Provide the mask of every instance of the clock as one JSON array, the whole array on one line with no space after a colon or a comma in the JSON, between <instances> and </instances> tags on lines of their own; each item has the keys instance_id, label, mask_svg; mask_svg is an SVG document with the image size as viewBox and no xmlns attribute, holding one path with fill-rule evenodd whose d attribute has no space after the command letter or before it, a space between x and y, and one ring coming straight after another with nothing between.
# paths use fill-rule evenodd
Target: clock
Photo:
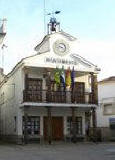
<instances>
[{"instance_id":1,"label":"clock","mask_svg":"<svg viewBox=\"0 0 115 160\"><path fill-rule=\"evenodd\" d=\"M61 56L62 56L66 55L69 51L69 45L66 41L62 40L58 40L54 42L53 47L53 51L57 54Z\"/></svg>"}]
</instances>

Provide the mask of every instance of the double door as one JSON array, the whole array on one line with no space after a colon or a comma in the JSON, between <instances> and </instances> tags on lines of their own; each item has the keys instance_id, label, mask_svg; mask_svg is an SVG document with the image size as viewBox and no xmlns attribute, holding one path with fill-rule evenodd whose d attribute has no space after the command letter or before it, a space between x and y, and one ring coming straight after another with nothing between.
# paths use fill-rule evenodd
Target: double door
<instances>
[{"instance_id":1,"label":"double door","mask_svg":"<svg viewBox=\"0 0 115 160\"><path fill-rule=\"evenodd\" d=\"M50 125L51 129L51 134L52 140L63 140L63 117L52 117L51 120L51 127ZM44 117L44 139L47 140L48 138L48 124L49 126L48 121L48 117Z\"/></svg>"},{"instance_id":2,"label":"double door","mask_svg":"<svg viewBox=\"0 0 115 160\"><path fill-rule=\"evenodd\" d=\"M85 103L85 83L83 82L76 82L73 90L72 97L72 101L78 103Z\"/></svg>"},{"instance_id":3,"label":"double door","mask_svg":"<svg viewBox=\"0 0 115 160\"><path fill-rule=\"evenodd\" d=\"M26 87L27 99L28 101L35 102L41 102L42 100L42 79L34 78L28 78Z\"/></svg>"}]
</instances>

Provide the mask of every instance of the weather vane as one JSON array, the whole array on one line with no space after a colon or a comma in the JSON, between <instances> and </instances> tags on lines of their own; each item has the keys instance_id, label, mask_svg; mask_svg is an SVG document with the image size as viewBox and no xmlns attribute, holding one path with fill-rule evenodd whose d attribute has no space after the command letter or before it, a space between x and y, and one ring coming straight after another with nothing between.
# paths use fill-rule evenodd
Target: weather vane
<instances>
[{"instance_id":1,"label":"weather vane","mask_svg":"<svg viewBox=\"0 0 115 160\"><path fill-rule=\"evenodd\" d=\"M52 15L53 18L55 14L58 14L62 11L56 11L54 12L49 13L46 15Z\"/></svg>"}]
</instances>

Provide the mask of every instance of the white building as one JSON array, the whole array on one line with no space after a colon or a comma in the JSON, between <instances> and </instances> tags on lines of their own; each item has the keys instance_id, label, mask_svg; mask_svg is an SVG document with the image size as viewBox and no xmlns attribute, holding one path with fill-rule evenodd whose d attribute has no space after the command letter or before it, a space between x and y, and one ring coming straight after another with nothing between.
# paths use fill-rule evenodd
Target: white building
<instances>
[{"instance_id":1,"label":"white building","mask_svg":"<svg viewBox=\"0 0 115 160\"><path fill-rule=\"evenodd\" d=\"M95 110L97 106L97 76L99 69L94 65L88 61L76 54L78 44L77 39L70 35L62 31L58 31L58 27L50 21L49 25L48 25L50 33L44 37L43 41L35 47L36 54L29 57L23 59L14 67L12 71L1 80L0 87L0 107L1 137L7 139L14 141L23 141L28 142L32 139L41 139L48 140L50 144L52 140L62 140L66 139L71 138L75 141L81 138L85 138L86 131L85 130L85 126L87 123L91 127L96 127L96 121ZM57 86L55 82L54 77L56 67L62 69L62 65L66 72L70 67L70 71L74 67L75 74L75 78L74 88L68 87L64 90L63 84Z\"/></svg>"},{"instance_id":2,"label":"white building","mask_svg":"<svg viewBox=\"0 0 115 160\"><path fill-rule=\"evenodd\" d=\"M97 110L97 125L100 129L101 127L102 139L103 140L114 140L115 138L115 77L111 77L107 78L103 80L98 83L98 87L99 103L99 108Z\"/></svg>"}]
</instances>

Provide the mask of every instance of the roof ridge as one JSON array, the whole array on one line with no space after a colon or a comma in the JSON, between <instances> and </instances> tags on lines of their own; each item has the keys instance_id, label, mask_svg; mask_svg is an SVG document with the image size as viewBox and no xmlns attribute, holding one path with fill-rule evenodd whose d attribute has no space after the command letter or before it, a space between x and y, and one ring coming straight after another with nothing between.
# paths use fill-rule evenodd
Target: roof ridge
<instances>
[{"instance_id":1,"label":"roof ridge","mask_svg":"<svg viewBox=\"0 0 115 160\"><path fill-rule=\"evenodd\" d=\"M115 81L115 76L112 76L105 78L98 82L101 83L99 82L104 82Z\"/></svg>"}]
</instances>

